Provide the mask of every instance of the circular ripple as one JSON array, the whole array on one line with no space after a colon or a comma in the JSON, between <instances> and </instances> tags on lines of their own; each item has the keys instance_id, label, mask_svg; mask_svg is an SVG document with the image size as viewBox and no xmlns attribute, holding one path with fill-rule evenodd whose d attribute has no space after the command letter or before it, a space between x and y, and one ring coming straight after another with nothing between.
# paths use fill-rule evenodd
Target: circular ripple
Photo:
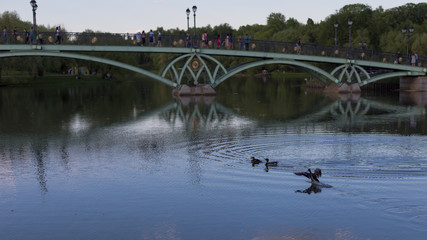
<instances>
[{"instance_id":1,"label":"circular ripple","mask_svg":"<svg viewBox=\"0 0 427 240\"><path fill-rule=\"evenodd\" d=\"M253 131L249 133L232 135L228 133L223 136L216 134L209 135L192 142L191 151L203 159L215 161L236 167L249 164L252 156L261 159L268 158L272 161L279 161L277 170L296 171L319 167L330 176L352 178L377 178L381 179L402 178L412 176L427 176L427 161L420 161L419 154L427 154L426 150L417 145L412 146L406 152L401 150L407 145L405 138L384 137L383 139L371 139L372 136L350 136L342 134L334 135L327 133L299 134L267 129ZM379 141L382 145L378 146Z\"/></svg>"}]
</instances>

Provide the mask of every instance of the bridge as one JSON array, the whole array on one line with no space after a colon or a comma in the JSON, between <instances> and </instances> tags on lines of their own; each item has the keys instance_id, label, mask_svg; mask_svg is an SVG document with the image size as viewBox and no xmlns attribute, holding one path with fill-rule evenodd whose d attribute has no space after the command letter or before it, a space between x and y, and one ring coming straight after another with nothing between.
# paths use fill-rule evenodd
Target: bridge
<instances>
[{"instance_id":1,"label":"bridge","mask_svg":"<svg viewBox=\"0 0 427 240\"><path fill-rule=\"evenodd\" d=\"M204 45L197 40L192 41L189 48L184 36L176 36L176 35L162 36L162 47L144 46L134 40L133 35L125 34L99 33L64 33L62 44L54 45L55 33L43 33L45 44L23 44L20 37L11 44L0 45L0 58L34 56L71 58L102 63L130 70L146 76L161 82L176 89L180 89L189 82L196 86L203 85L213 89L234 75L250 68L269 65L286 65L308 73L328 86L334 84L338 86L349 85L359 87L385 79L396 77L410 77L425 76L427 72L427 57L419 57L418 65L394 64L395 60L404 63L409 62L406 56L396 60L396 54L371 50L310 44L303 44L301 53L297 54L295 43L251 40L247 46L235 41L230 49L214 48L215 39L209 39L208 43ZM111 59L93 56L89 54L94 52L141 53L161 53L170 54L175 57L157 74L147 70ZM234 66L225 66L218 60L217 56L234 57L249 59L245 63Z\"/></svg>"}]
</instances>

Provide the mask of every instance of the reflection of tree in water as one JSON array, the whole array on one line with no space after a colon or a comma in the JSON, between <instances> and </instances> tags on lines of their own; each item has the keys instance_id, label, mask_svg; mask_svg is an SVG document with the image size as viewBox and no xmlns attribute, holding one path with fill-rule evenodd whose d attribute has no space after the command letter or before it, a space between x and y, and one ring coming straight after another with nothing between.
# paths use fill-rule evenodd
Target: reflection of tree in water
<instances>
[{"instance_id":1,"label":"reflection of tree in water","mask_svg":"<svg viewBox=\"0 0 427 240\"><path fill-rule=\"evenodd\" d=\"M7 90L0 90L0 132L5 133L9 133L21 132L42 134L46 133L70 131L70 126L75 118L79 116L88 123L89 130L111 125L127 118L131 119L133 110L136 108L145 111L149 111L160 106L170 99L170 95L161 94L163 89L154 88L154 91L147 91L147 85L150 86L150 83L128 82L118 84L113 82L103 83L94 83L90 81L82 85L76 86L76 83L60 85L37 85L33 87L9 88Z\"/></svg>"},{"instance_id":2,"label":"reflection of tree in water","mask_svg":"<svg viewBox=\"0 0 427 240\"><path fill-rule=\"evenodd\" d=\"M162 154L166 151L165 142L162 138L154 136L148 136L137 141L135 146L137 147L138 151L139 154L142 160L146 162L154 162L159 163L163 161Z\"/></svg>"},{"instance_id":3,"label":"reflection of tree in water","mask_svg":"<svg viewBox=\"0 0 427 240\"><path fill-rule=\"evenodd\" d=\"M191 176L190 183L196 185L200 184L201 183L202 175L202 169L200 159L195 153L190 150L189 149L189 152L188 165L189 163L188 170L185 171Z\"/></svg>"},{"instance_id":4,"label":"reflection of tree in water","mask_svg":"<svg viewBox=\"0 0 427 240\"><path fill-rule=\"evenodd\" d=\"M65 143L63 143L60 150L61 158L64 165L64 168L68 171L70 170L69 163L69 153L67 148L67 144Z\"/></svg>"},{"instance_id":5,"label":"reflection of tree in water","mask_svg":"<svg viewBox=\"0 0 427 240\"><path fill-rule=\"evenodd\" d=\"M37 170L37 176L40 187L41 192L43 195L47 193L48 192L46 176L47 177L46 171L45 160L45 159L47 151L47 143L45 139L37 139L37 142L33 142L32 145L32 151L34 155L35 162Z\"/></svg>"}]
</instances>

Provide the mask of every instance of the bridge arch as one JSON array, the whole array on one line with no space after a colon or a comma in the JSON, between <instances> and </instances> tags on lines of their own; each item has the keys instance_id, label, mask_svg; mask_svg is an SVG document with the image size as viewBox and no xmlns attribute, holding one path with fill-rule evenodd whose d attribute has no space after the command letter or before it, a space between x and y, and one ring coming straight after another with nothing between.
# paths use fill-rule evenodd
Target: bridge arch
<instances>
[{"instance_id":1,"label":"bridge arch","mask_svg":"<svg viewBox=\"0 0 427 240\"><path fill-rule=\"evenodd\" d=\"M133 71L161 82L169 86L173 87L177 87L177 83L175 83L167 79L155 74L143 69L127 64L112 60L91 56L72 53L57 52L49 51L17 51L13 52L0 53L0 58L13 57L35 56L50 57L57 57L78 59L101 63L110 65Z\"/></svg>"},{"instance_id":2,"label":"bridge arch","mask_svg":"<svg viewBox=\"0 0 427 240\"><path fill-rule=\"evenodd\" d=\"M169 63L162 72L161 76L164 77L169 73L172 80L177 82L180 87L183 80L185 74L189 74L194 82L196 86L200 77L203 72L207 73L209 84L213 84L221 72L227 74L227 70L218 60L211 56L205 54L195 53L191 53L189 54L185 54L176 58Z\"/></svg>"},{"instance_id":3,"label":"bridge arch","mask_svg":"<svg viewBox=\"0 0 427 240\"><path fill-rule=\"evenodd\" d=\"M339 80L332 75L325 71L319 68L309 64L298 61L283 59L272 59L268 60L256 61L244 64L233 69L228 71L229 72L220 77L213 83L212 87L215 87L234 75L247 69L259 66L266 65L277 64L293 66L298 68L309 73L309 74L313 75L317 77L324 83L328 85L332 82L340 85Z\"/></svg>"}]
</instances>

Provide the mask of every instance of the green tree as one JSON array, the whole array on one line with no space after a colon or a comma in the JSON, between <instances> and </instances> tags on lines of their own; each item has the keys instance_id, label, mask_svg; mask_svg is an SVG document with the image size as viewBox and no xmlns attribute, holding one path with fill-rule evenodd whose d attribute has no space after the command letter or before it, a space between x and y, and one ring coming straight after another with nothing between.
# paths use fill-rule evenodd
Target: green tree
<instances>
[{"instance_id":1,"label":"green tree","mask_svg":"<svg viewBox=\"0 0 427 240\"><path fill-rule=\"evenodd\" d=\"M224 23L214 27L212 30L212 35L216 37L218 35L222 36L223 39L226 34L233 33L235 31L228 23Z\"/></svg>"},{"instance_id":2,"label":"green tree","mask_svg":"<svg viewBox=\"0 0 427 240\"><path fill-rule=\"evenodd\" d=\"M267 27L268 29L274 31L272 32L277 32L285 29L286 25L286 20L284 15L280 13L271 13L267 18Z\"/></svg>"}]
</instances>

